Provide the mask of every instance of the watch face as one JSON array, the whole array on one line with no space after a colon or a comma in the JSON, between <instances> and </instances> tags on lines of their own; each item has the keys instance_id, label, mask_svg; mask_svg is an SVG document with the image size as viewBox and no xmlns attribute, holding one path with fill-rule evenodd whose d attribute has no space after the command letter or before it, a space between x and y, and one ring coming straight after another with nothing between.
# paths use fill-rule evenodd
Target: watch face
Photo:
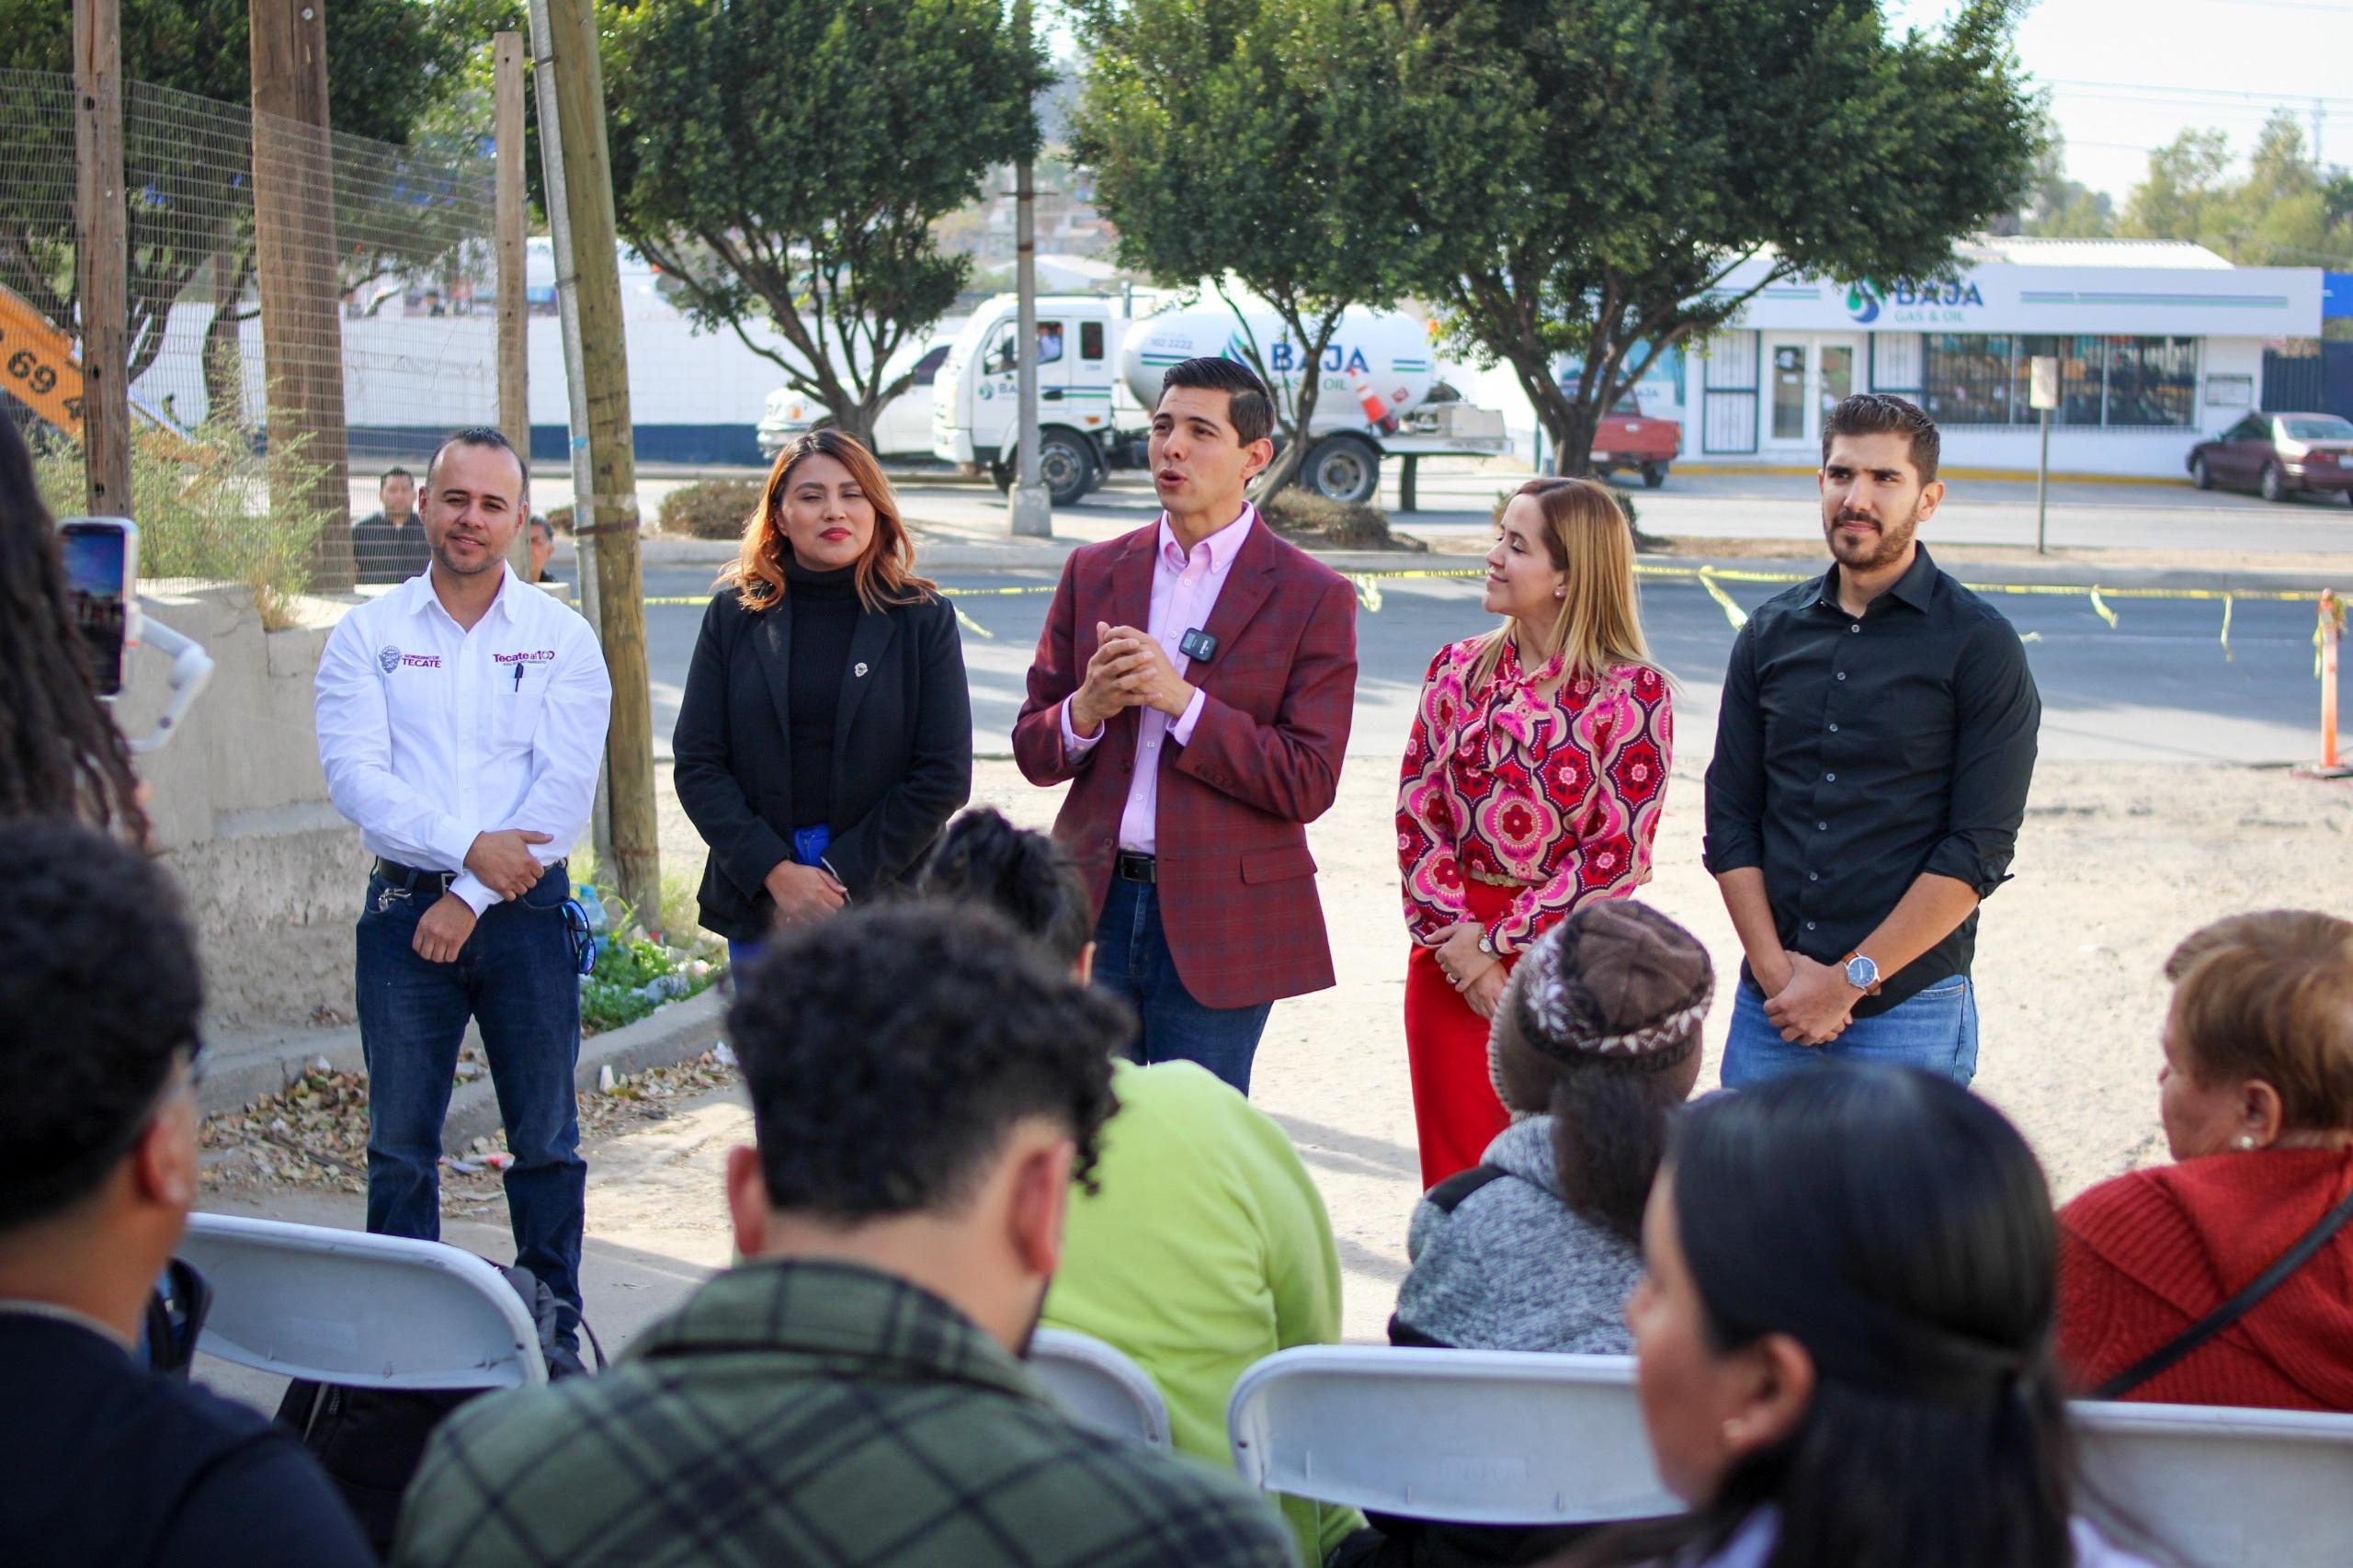
<instances>
[{"instance_id":1,"label":"watch face","mask_svg":"<svg viewBox=\"0 0 2353 1568\"><path fill-rule=\"evenodd\" d=\"M1847 983L1859 989L1867 989L1878 981L1878 972L1876 963L1866 956L1857 956L1847 963L1845 972Z\"/></svg>"}]
</instances>

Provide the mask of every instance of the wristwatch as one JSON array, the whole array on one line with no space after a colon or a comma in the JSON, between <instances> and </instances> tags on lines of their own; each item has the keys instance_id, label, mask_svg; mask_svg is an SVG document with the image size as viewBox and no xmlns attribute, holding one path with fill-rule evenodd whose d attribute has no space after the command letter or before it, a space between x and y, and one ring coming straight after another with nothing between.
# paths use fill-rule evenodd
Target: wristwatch
<instances>
[{"instance_id":1,"label":"wristwatch","mask_svg":"<svg viewBox=\"0 0 2353 1568\"><path fill-rule=\"evenodd\" d=\"M1843 962L1843 972L1846 983L1859 990L1867 992L1880 981L1880 970L1875 960L1856 950L1847 956Z\"/></svg>"},{"instance_id":2,"label":"wristwatch","mask_svg":"<svg viewBox=\"0 0 2353 1568\"><path fill-rule=\"evenodd\" d=\"M1500 957L1499 953L1491 932L1483 929L1479 937L1477 946L1480 952L1490 957Z\"/></svg>"}]
</instances>

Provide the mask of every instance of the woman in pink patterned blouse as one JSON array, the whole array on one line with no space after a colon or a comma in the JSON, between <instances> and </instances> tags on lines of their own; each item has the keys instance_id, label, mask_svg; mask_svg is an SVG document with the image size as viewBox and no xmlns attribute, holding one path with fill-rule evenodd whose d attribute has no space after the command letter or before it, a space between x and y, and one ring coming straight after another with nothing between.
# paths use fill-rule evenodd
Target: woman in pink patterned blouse
<instances>
[{"instance_id":1,"label":"woman in pink patterned blouse","mask_svg":"<svg viewBox=\"0 0 2353 1568\"><path fill-rule=\"evenodd\" d=\"M1524 484L1506 507L1489 557L1483 608L1507 618L1498 630L1441 648L1430 665L1405 754L1396 820L1405 914L1415 947L1409 958L1404 1012L1425 1187L1475 1165L1509 1119L1488 1076L1488 1026L1515 956L1586 901L1629 895L1646 881L1671 756L1672 718L1667 679L1651 661L1640 626L1630 527L1608 487L1591 479L1541 478Z\"/></svg>"}]
</instances>

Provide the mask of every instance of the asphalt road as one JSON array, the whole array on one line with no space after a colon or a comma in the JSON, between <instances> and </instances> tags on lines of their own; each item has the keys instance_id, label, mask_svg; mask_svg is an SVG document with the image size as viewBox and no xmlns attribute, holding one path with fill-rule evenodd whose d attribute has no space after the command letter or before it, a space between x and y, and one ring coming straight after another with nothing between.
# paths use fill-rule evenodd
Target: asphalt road
<instances>
[{"instance_id":1,"label":"asphalt road","mask_svg":"<svg viewBox=\"0 0 2353 1568\"><path fill-rule=\"evenodd\" d=\"M2318 685L2313 678L2310 604L2237 600L2232 614L2229 657L2221 643L2222 608L2211 600L2110 599L2120 624L2109 628L2085 597L1999 596L1995 600L2024 635L2045 707L2041 755L2059 760L2272 764L2312 760L2317 754ZM1351 754L1391 760L1401 754L1420 681L1435 648L1485 627L1474 581L1412 580L1384 584L1381 609L1358 615L1360 676ZM969 619L964 645L972 691L976 751L1004 756L1053 583L1047 573L945 574L941 582ZM1677 765L1688 775L1701 770L1711 744L1715 707L1733 632L1724 611L1694 584L1661 580L1643 586L1644 621L1655 653L1677 682ZM657 754L665 755L701 610L685 605L648 607L647 622ZM650 597L695 596L709 592L708 568L650 570ZM1751 608L1779 589L1733 585L1731 597ZM1759 562L1760 567L1797 570L1795 563Z\"/></svg>"}]
</instances>

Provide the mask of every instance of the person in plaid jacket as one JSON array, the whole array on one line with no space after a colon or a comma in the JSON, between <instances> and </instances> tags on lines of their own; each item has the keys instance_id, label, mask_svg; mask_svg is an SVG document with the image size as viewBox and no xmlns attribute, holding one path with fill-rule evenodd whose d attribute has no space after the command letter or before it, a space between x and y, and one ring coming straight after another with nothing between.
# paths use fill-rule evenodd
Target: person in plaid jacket
<instances>
[{"instance_id":1,"label":"person in plaid jacket","mask_svg":"<svg viewBox=\"0 0 2353 1568\"><path fill-rule=\"evenodd\" d=\"M1332 805L1349 733L1357 672L1354 590L1345 579L1273 533L1245 497L1245 485L1271 460L1272 400L1257 376L1233 360L1195 358L1167 370L1148 444L1162 515L1152 526L1072 552L1049 610L1011 741L1023 776L1041 787L1070 783L1054 831L1089 881L1097 917L1096 982L1129 1000L1141 1020L1128 1054L1142 1062L1195 1061L1246 1095L1255 1051L1274 1000L1332 986L1335 974L1304 827Z\"/></svg>"},{"instance_id":2,"label":"person in plaid jacket","mask_svg":"<svg viewBox=\"0 0 2353 1568\"><path fill-rule=\"evenodd\" d=\"M1229 1473L1078 1427L1051 1404L1020 1359L1058 1263L1070 1187L1091 1182L1100 1129L1114 1109L1109 1056L1131 1020L1118 1002L1051 969L1008 921L988 910L901 903L854 909L780 936L742 978L726 1024L753 1104L756 1145L731 1151L726 1191L741 1265L712 1279L605 1374L470 1402L438 1429L406 1499L392 1561L402 1568L663 1568L756 1562L775 1568L1294 1568L1296 1546L1275 1509Z\"/></svg>"}]
</instances>

